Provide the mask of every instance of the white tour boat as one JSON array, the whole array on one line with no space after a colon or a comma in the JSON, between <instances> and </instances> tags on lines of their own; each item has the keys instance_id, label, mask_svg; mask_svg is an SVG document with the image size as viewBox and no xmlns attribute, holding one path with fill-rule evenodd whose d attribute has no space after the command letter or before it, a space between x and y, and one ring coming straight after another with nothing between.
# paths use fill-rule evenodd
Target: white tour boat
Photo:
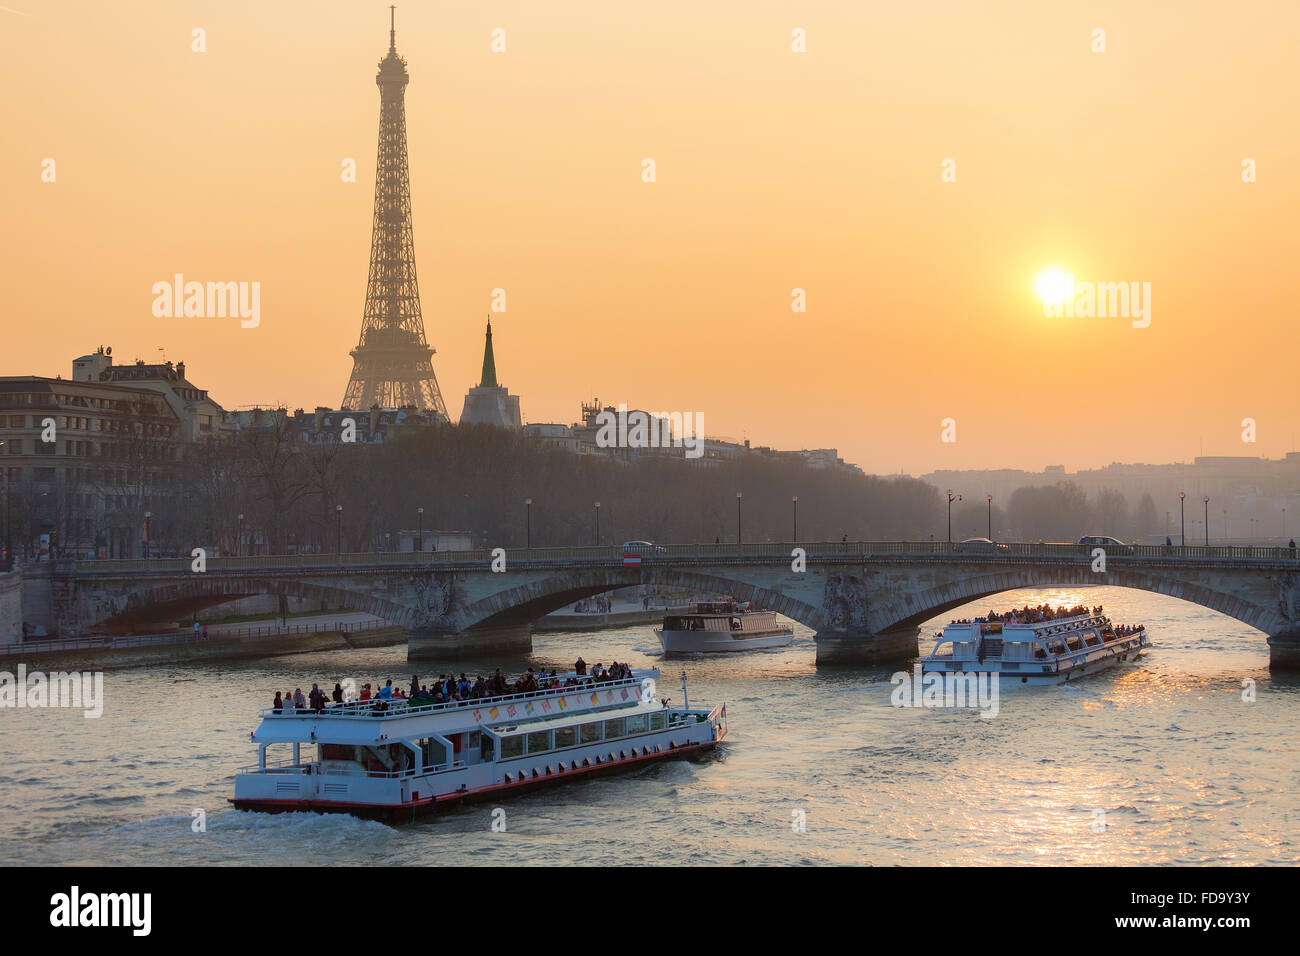
<instances>
[{"instance_id":1,"label":"white tour boat","mask_svg":"<svg viewBox=\"0 0 1300 956\"><path fill-rule=\"evenodd\" d=\"M238 809L272 812L297 811L340 812L397 822L472 800L494 799L546 785L710 752L727 733L726 708L688 709L682 674L683 705L677 708L655 694L657 672L650 669L616 681L566 675L579 683L522 693L439 704L413 704L405 699L357 701L328 705L322 711L267 708L260 713L261 721L250 737L258 746L258 763L237 773L232 804Z\"/></svg>"},{"instance_id":2,"label":"white tour boat","mask_svg":"<svg viewBox=\"0 0 1300 956\"><path fill-rule=\"evenodd\" d=\"M997 673L1003 679L1029 684L1061 684L1137 658L1150 643L1143 626L1116 626L1099 611L1037 621L1033 623L1020 622L1014 614L1002 615L1002 620L978 619L951 623L934 636L939 640L930 654L921 658L922 673Z\"/></svg>"},{"instance_id":3,"label":"white tour boat","mask_svg":"<svg viewBox=\"0 0 1300 956\"><path fill-rule=\"evenodd\" d=\"M715 602L706 602L671 608L666 611L662 626L655 631L666 653L728 652L785 646L792 642L794 628L781 622L775 611L751 609L748 603L738 603L728 599Z\"/></svg>"}]
</instances>

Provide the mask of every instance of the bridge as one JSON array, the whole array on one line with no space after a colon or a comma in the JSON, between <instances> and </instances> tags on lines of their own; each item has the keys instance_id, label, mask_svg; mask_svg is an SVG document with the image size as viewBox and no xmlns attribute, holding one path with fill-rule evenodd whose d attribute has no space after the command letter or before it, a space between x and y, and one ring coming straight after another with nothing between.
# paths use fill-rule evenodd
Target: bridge
<instances>
[{"instance_id":1,"label":"bridge","mask_svg":"<svg viewBox=\"0 0 1300 956\"><path fill-rule=\"evenodd\" d=\"M628 565L621 547L545 548L409 553L324 554L209 558L203 571L192 570L191 559L62 561L50 573L55 625L64 637L144 629L243 597L267 593L370 612L407 628L409 657L445 659L531 651L531 622L581 599L625 586L663 585L698 593L726 594L784 614L815 631L818 663L862 664L902 660L916 655L919 624L951 608L1010 589L1051 586L1119 586L1165 594L1216 610L1265 633L1274 668L1300 668L1300 563L1293 548L1128 546L1107 552L1102 571L1091 546L1060 544L1005 544L981 553L946 542L825 542L669 545L644 554L641 566Z\"/></svg>"}]
</instances>

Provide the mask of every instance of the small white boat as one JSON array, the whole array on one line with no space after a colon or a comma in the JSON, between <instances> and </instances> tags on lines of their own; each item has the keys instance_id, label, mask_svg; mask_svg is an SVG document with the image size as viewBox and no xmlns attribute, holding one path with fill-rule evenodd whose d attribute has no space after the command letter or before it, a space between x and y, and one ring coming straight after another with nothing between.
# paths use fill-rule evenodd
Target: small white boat
<instances>
[{"instance_id":1,"label":"small white boat","mask_svg":"<svg viewBox=\"0 0 1300 956\"><path fill-rule=\"evenodd\" d=\"M276 813L288 811L338 812L396 822L470 801L494 799L544 786L630 769L668 759L688 758L713 750L727 732L725 705L702 710L670 705L656 693L653 669L616 680L598 680L571 674L540 690L430 705L400 699L355 701L327 706L319 711L289 707L265 709L251 739L258 747L258 763L237 773L232 803L236 809Z\"/></svg>"},{"instance_id":2,"label":"small white boat","mask_svg":"<svg viewBox=\"0 0 1300 956\"><path fill-rule=\"evenodd\" d=\"M714 602L705 602L667 609L662 626L655 631L666 654L732 652L789 645L793 638L793 627L781 622L775 611L751 609L747 603L739 603L729 600Z\"/></svg>"},{"instance_id":3,"label":"small white boat","mask_svg":"<svg viewBox=\"0 0 1300 956\"><path fill-rule=\"evenodd\" d=\"M921 658L922 673L998 673L1002 679L1028 684L1062 684L1139 657L1150 642L1143 626L1116 626L1102 613L1084 613L1029 622L1019 620L1015 614L998 615L998 619L979 618L951 623L934 636L938 639L931 653Z\"/></svg>"}]
</instances>

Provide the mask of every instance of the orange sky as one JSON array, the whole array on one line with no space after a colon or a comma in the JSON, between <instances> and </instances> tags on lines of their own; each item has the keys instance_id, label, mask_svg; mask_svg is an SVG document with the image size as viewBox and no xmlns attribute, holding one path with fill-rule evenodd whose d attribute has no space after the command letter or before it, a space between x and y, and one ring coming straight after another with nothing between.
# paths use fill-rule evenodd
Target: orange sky
<instances>
[{"instance_id":1,"label":"orange sky","mask_svg":"<svg viewBox=\"0 0 1300 956\"><path fill-rule=\"evenodd\" d=\"M493 318L499 379L521 396L526 421L574 421L582 399L703 413L707 432L786 448L834 446L869 471L921 473L937 467L1093 467L1115 460L1161 462L1208 454L1280 455L1296 446L1300 175L1300 6L1288 0L1239 8L1221 3L851 2L520 0L508 2L398 4L398 50L408 61L407 115L416 247L426 328L444 397L454 419L481 368L483 323L493 287L506 288L509 311ZM0 119L2 374L69 374L72 357L108 343L119 361L168 355L226 406L338 404L349 376L366 286L379 99L373 76L387 46L387 5L367 2L4 2L0 7ZM1121 318L1047 319L1033 292L1036 273L1058 263L1082 280L1152 282L1153 322L1144 330ZM150 286L178 271L195 280L261 282L261 326L249 330L230 319L155 319ZM1240 442L1242 418L1258 421L1258 444ZM792 288L807 289L808 313L791 313ZM1257 160L1258 183L1241 182L1242 158ZM958 442L940 442L940 421L955 418ZM655 158L658 182L641 182L641 158ZM507 53L490 52L492 28L505 28ZM357 183L342 183L340 162L357 159ZM206 30L207 53L191 53L192 28ZM1106 29L1106 53L1090 52L1093 27ZM791 52L793 28L807 30L807 53ZM43 158L56 159L57 182L41 183ZM957 182L940 181L943 158L956 160Z\"/></svg>"}]
</instances>

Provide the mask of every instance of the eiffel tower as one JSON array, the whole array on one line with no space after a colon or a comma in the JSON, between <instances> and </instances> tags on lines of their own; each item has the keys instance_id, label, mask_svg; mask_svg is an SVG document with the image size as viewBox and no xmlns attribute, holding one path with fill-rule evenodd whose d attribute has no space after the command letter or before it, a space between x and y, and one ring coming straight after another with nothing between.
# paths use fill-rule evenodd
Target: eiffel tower
<instances>
[{"instance_id":1,"label":"eiffel tower","mask_svg":"<svg viewBox=\"0 0 1300 956\"><path fill-rule=\"evenodd\" d=\"M430 360L435 351L427 344L420 304L414 253L404 102L405 87L409 81L405 62L395 48L395 8L391 7L390 47L375 79L382 95L370 264L360 341L350 353L355 362L341 408L362 411L375 407L396 408L414 407L447 421L446 408Z\"/></svg>"}]
</instances>

